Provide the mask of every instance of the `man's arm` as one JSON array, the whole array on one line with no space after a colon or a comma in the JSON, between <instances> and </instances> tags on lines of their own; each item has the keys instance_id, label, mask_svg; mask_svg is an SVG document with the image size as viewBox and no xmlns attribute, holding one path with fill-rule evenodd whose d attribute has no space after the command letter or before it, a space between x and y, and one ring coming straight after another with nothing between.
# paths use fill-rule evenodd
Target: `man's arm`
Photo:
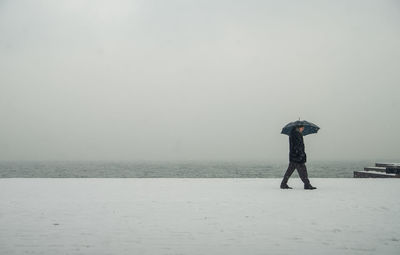
<instances>
[{"instance_id":1,"label":"man's arm","mask_svg":"<svg viewBox=\"0 0 400 255\"><path fill-rule=\"evenodd\" d=\"M293 142L295 154L299 156L300 158L304 159L306 157L304 149L304 146L301 138L301 134L300 133L296 133L293 138L294 141Z\"/></svg>"}]
</instances>

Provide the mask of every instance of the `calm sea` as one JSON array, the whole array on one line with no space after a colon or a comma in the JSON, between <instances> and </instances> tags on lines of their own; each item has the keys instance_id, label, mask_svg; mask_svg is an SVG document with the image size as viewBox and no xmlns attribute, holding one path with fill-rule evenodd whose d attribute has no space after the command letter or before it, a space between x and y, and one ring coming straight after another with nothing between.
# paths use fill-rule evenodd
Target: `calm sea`
<instances>
[{"instance_id":1,"label":"calm sea","mask_svg":"<svg viewBox=\"0 0 400 255\"><path fill-rule=\"evenodd\" d=\"M17 177L30 178L281 178L289 163L285 162L274 163L262 162L197 161L108 161L0 161L0 178L13 178ZM307 166L310 178L352 178L354 170L361 170L367 166L372 166L375 162L367 161L317 161L307 163ZM292 176L297 177L297 171Z\"/></svg>"}]
</instances>

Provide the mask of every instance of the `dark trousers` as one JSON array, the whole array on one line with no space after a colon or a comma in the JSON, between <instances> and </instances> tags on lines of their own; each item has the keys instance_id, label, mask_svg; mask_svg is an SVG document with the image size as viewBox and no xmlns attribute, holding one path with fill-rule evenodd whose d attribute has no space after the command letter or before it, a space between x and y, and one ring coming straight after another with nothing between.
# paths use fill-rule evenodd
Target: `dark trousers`
<instances>
[{"instance_id":1,"label":"dark trousers","mask_svg":"<svg viewBox=\"0 0 400 255\"><path fill-rule=\"evenodd\" d=\"M290 162L282 181L282 184L287 184L288 180L296 168L297 170L299 175L304 184L306 185L310 184L308 177L307 169L304 163L298 163Z\"/></svg>"}]
</instances>

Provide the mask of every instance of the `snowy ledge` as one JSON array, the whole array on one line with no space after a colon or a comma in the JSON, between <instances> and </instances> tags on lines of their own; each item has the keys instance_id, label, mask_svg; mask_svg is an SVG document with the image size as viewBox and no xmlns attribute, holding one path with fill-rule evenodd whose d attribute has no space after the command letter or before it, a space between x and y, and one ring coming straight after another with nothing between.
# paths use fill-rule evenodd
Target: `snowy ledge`
<instances>
[{"instance_id":1,"label":"snowy ledge","mask_svg":"<svg viewBox=\"0 0 400 255\"><path fill-rule=\"evenodd\" d=\"M303 189L300 179L295 178L288 181L294 190L279 190L280 179L0 179L0 254L139 254L343 254L400 254L400 180L393 179L311 179L312 184L319 189L312 191Z\"/></svg>"}]
</instances>

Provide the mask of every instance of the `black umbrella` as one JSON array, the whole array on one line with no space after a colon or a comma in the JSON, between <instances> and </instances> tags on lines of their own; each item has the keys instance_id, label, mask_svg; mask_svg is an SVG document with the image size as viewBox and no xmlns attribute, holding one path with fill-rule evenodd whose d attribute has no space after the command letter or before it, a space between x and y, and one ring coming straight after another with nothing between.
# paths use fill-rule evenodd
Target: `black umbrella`
<instances>
[{"instance_id":1,"label":"black umbrella","mask_svg":"<svg viewBox=\"0 0 400 255\"><path fill-rule=\"evenodd\" d=\"M294 128L297 126L304 126L304 131L302 132L303 136L310 134L317 133L320 128L316 125L310 122L303 120L299 120L297 121L288 123L282 130L281 133L282 134L290 135L291 132L293 128Z\"/></svg>"}]
</instances>

